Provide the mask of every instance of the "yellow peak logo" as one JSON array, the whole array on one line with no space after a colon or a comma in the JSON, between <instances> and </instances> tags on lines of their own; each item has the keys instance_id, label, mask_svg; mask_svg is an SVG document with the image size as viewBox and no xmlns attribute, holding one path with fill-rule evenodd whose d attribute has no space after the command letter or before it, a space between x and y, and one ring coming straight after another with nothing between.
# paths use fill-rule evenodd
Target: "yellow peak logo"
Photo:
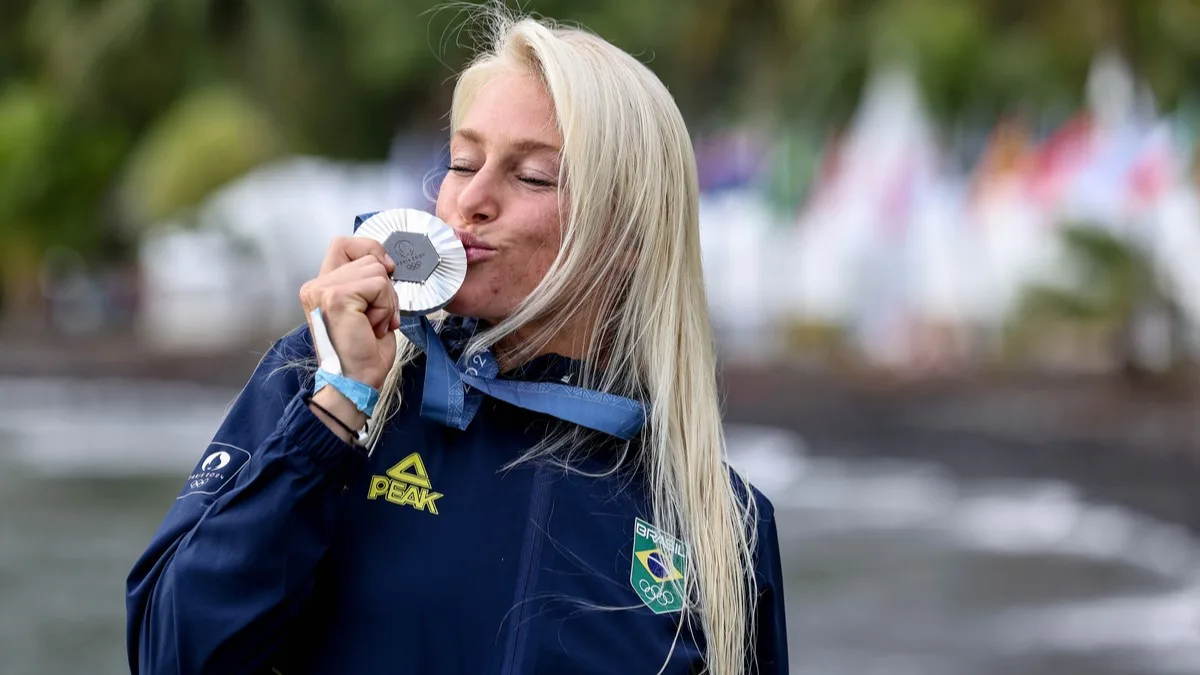
<instances>
[{"instance_id":1,"label":"yellow peak logo","mask_svg":"<svg viewBox=\"0 0 1200 675\"><path fill-rule=\"evenodd\" d=\"M438 515L436 500L444 495L433 491L425 466L419 454L414 452L397 463L387 470L385 475L372 476L367 496L369 500L376 500L381 497L388 502L398 505L411 507L421 511L427 511L433 515Z\"/></svg>"}]
</instances>

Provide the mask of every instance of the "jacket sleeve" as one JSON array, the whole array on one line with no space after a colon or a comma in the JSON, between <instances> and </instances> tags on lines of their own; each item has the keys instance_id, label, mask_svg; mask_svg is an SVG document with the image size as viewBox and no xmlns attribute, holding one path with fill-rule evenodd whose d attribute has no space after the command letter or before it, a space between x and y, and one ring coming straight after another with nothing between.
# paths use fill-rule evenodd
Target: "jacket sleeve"
<instances>
[{"instance_id":1,"label":"jacket sleeve","mask_svg":"<svg viewBox=\"0 0 1200 675\"><path fill-rule=\"evenodd\" d=\"M783 576L775 513L770 501L755 488L753 492L759 509L756 575L758 586L755 621L754 656L756 667L750 671L759 675L786 675L789 671Z\"/></svg>"},{"instance_id":2,"label":"jacket sleeve","mask_svg":"<svg viewBox=\"0 0 1200 675\"><path fill-rule=\"evenodd\" d=\"M127 647L132 675L216 673L230 675L259 671L281 643L289 620L312 591L316 566L329 547L346 483L365 461L365 453L343 442L310 412L301 395L311 373L301 363L314 353L305 327L275 342L239 395L145 551L127 579Z\"/></svg>"}]
</instances>

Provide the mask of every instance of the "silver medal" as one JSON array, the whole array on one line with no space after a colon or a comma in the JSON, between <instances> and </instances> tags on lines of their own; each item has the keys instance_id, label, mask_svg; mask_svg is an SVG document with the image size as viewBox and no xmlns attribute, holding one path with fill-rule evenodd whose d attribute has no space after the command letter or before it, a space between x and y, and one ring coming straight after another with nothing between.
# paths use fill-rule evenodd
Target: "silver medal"
<instances>
[{"instance_id":1,"label":"silver medal","mask_svg":"<svg viewBox=\"0 0 1200 675\"><path fill-rule=\"evenodd\" d=\"M407 315L424 315L440 310L452 299L463 283L467 270L467 260L464 248L451 227L433 215L416 209L392 209L379 212L366 220L356 230L355 235L373 239L381 244L396 264L392 278L398 301L399 313Z\"/></svg>"}]
</instances>

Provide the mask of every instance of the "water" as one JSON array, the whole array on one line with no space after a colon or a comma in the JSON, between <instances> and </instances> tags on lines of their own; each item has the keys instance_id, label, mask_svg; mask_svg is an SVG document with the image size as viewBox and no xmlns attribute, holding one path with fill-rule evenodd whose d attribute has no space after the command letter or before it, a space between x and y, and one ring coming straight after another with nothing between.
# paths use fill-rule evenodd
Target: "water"
<instances>
[{"instance_id":1,"label":"water","mask_svg":"<svg viewBox=\"0 0 1200 675\"><path fill-rule=\"evenodd\" d=\"M845 461L812 455L799 438L776 430L732 427L729 436L735 459L776 504L786 571L789 630L794 672L821 675L1061 674L1116 675L1200 674L1200 543L1180 528L1149 520L1112 505L1085 503L1069 486L1055 483L957 482L931 466L883 461ZM124 674L123 580L136 555L142 550L235 392L181 386L122 382L68 383L45 380L0 380L0 675Z\"/></svg>"},{"instance_id":2,"label":"water","mask_svg":"<svg viewBox=\"0 0 1200 675\"><path fill-rule=\"evenodd\" d=\"M129 672L124 660L123 582L135 558L145 546L181 485L179 475L191 467L187 456L199 453L218 421L230 393L112 383L74 387L52 381L0 380L0 675L115 674ZM81 448L78 438L90 440Z\"/></svg>"},{"instance_id":3,"label":"water","mask_svg":"<svg viewBox=\"0 0 1200 675\"><path fill-rule=\"evenodd\" d=\"M1067 484L1000 481L956 482L933 466L882 460L851 463L806 455L801 439L775 430L739 429L731 431L731 445L738 446L737 460L771 498L787 523L781 534L789 576L789 639L796 669L806 673L856 674L1069 673L1146 675L1200 673L1200 544L1185 529L1146 519L1117 506L1086 503Z\"/></svg>"}]
</instances>

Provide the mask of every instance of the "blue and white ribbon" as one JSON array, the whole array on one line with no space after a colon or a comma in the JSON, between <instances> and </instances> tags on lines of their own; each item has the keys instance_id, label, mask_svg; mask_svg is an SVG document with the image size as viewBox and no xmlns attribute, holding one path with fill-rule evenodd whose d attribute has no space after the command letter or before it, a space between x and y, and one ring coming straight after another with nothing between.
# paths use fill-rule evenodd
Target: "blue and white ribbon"
<instances>
[{"instance_id":1,"label":"blue and white ribbon","mask_svg":"<svg viewBox=\"0 0 1200 675\"><path fill-rule=\"evenodd\" d=\"M547 415L626 440L636 437L644 424L647 410L641 402L612 394L559 383L497 379L499 367L492 352L483 352L452 360L437 331L425 316L415 317L401 317L401 330L406 337L426 353L427 359L421 415L426 418L463 431L478 410L484 394L518 407Z\"/></svg>"}]
</instances>

